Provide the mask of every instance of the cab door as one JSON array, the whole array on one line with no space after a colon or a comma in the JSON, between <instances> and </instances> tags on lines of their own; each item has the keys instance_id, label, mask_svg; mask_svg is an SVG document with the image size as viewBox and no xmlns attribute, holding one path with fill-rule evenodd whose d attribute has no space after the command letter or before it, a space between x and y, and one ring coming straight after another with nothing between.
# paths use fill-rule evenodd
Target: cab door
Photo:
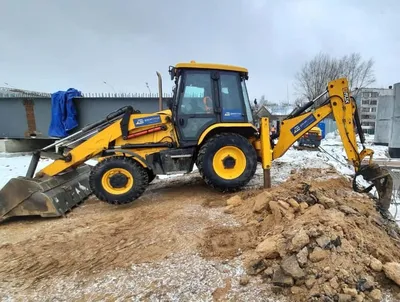
<instances>
[{"instance_id":1,"label":"cab door","mask_svg":"<svg viewBox=\"0 0 400 302\"><path fill-rule=\"evenodd\" d=\"M217 108L219 108L217 101L218 93L217 82L214 73L208 70L198 70L194 69L184 71L179 80L177 88L177 107L175 113L175 121L181 146L187 146L196 145L199 138L203 131L213 124L218 122L219 118Z\"/></svg>"},{"instance_id":2,"label":"cab door","mask_svg":"<svg viewBox=\"0 0 400 302\"><path fill-rule=\"evenodd\" d=\"M242 82L243 81L238 73L234 72L225 71L221 71L219 74L219 95L220 105L222 109L221 116L221 122L237 122L241 123L246 122L250 122L248 117L246 105L246 101L249 101L244 99L244 95L248 96L247 95L247 91L242 91L243 87Z\"/></svg>"}]
</instances>

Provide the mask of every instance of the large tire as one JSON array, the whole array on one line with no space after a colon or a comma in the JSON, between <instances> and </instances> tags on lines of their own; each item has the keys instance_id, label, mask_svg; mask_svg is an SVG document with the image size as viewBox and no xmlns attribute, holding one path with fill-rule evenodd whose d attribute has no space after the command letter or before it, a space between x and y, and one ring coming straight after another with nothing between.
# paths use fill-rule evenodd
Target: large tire
<instances>
[{"instance_id":1,"label":"large tire","mask_svg":"<svg viewBox=\"0 0 400 302\"><path fill-rule=\"evenodd\" d=\"M141 196L146 189L149 183L148 174L145 168L132 158L121 156L113 156L100 161L92 170L89 179L91 188L96 197L102 201L112 204L126 204L132 202Z\"/></svg>"},{"instance_id":2,"label":"large tire","mask_svg":"<svg viewBox=\"0 0 400 302\"><path fill-rule=\"evenodd\" d=\"M217 190L224 192L233 192L239 190L249 182L254 176L257 166L257 154L254 148L246 138L236 133L223 133L218 134L206 141L199 151L196 163L200 173L206 184Z\"/></svg>"},{"instance_id":3,"label":"large tire","mask_svg":"<svg viewBox=\"0 0 400 302\"><path fill-rule=\"evenodd\" d=\"M150 184L156 177L156 174L150 169L146 169L146 170L148 174L148 180Z\"/></svg>"}]
</instances>

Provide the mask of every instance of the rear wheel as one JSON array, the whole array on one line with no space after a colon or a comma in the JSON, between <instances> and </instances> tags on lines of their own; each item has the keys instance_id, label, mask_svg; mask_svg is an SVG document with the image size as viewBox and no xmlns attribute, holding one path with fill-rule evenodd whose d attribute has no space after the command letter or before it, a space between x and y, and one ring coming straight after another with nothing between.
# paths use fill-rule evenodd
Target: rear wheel
<instances>
[{"instance_id":1,"label":"rear wheel","mask_svg":"<svg viewBox=\"0 0 400 302\"><path fill-rule=\"evenodd\" d=\"M113 156L105 159L97 164L92 170L89 179L91 188L96 197L101 200L111 204L126 204L132 202L141 196L146 189L149 183L148 174L145 168L132 158L120 156Z\"/></svg>"},{"instance_id":2,"label":"rear wheel","mask_svg":"<svg viewBox=\"0 0 400 302\"><path fill-rule=\"evenodd\" d=\"M248 140L244 137L235 133L225 133L216 135L210 139L200 148L196 164L202 177L206 183L212 187L221 191L228 192L237 191L251 180L255 173L257 166L257 155L255 150Z\"/></svg>"}]
</instances>

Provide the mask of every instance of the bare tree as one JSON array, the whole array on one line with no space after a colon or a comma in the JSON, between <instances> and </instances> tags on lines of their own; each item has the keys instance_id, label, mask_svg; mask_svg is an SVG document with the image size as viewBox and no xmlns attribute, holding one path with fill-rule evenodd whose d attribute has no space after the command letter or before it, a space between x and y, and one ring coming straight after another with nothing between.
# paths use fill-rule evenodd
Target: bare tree
<instances>
[{"instance_id":1,"label":"bare tree","mask_svg":"<svg viewBox=\"0 0 400 302\"><path fill-rule=\"evenodd\" d=\"M359 53L354 53L338 58L332 58L327 54L319 53L311 60L305 63L299 72L295 75L295 89L302 99L313 99L325 91L327 83L332 80L337 78L344 77L348 78L350 90L354 90L354 88L363 88L375 82L375 78L373 69L374 61L371 59L364 61Z\"/></svg>"}]
</instances>

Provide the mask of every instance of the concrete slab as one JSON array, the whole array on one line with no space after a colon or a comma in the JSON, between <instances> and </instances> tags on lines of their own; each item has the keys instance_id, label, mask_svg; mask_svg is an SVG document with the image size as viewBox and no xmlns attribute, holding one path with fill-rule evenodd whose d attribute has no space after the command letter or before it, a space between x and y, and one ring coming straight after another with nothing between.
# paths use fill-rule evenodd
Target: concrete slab
<instances>
[{"instance_id":1,"label":"concrete slab","mask_svg":"<svg viewBox=\"0 0 400 302\"><path fill-rule=\"evenodd\" d=\"M391 168L400 168L400 159L394 158L396 159L391 158L385 159L373 158L373 162L381 166L383 166ZM362 164L368 164L369 159L364 159L362 162Z\"/></svg>"},{"instance_id":2,"label":"concrete slab","mask_svg":"<svg viewBox=\"0 0 400 302\"><path fill-rule=\"evenodd\" d=\"M42 139L38 140L32 139L4 139L0 140L0 152L12 153L25 152L31 152L35 150L40 149L52 143L54 141L52 140Z\"/></svg>"}]
</instances>

